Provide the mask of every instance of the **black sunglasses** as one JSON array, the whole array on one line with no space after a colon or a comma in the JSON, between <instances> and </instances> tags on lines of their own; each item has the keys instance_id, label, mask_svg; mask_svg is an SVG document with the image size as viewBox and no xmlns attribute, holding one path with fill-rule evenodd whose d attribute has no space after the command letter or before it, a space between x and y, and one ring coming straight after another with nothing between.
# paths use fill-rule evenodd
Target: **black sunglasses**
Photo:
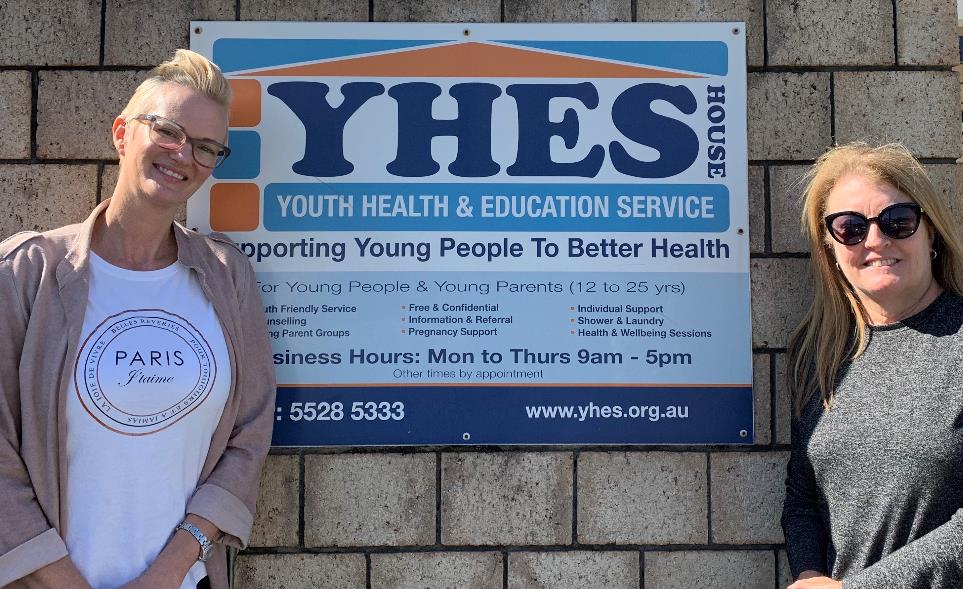
<instances>
[{"instance_id":1,"label":"black sunglasses","mask_svg":"<svg viewBox=\"0 0 963 589\"><path fill-rule=\"evenodd\" d=\"M831 236L839 243L849 246L861 243L867 236L870 224L875 222L880 231L890 239L904 239L913 235L917 230L920 224L923 211L920 205L913 203L898 203L886 207L880 211L876 217L868 218L861 213L850 211L836 212L825 217L825 224Z\"/></svg>"}]
</instances>

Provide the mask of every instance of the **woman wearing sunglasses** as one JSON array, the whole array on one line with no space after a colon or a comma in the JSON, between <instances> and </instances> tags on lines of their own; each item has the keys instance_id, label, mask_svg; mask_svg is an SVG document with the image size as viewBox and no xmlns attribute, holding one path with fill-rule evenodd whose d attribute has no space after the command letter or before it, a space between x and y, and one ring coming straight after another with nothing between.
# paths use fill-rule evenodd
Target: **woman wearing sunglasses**
<instances>
[{"instance_id":1,"label":"woman wearing sunglasses","mask_svg":"<svg viewBox=\"0 0 963 589\"><path fill-rule=\"evenodd\" d=\"M274 408L273 368L262 307L250 261L224 237L200 235L174 222L177 211L229 154L226 144L230 87L218 68L196 53L179 50L173 59L152 70L113 123L112 138L120 160L118 180L111 197L96 207L85 222L43 233L23 232L0 243L0 542L0 586L39 588L227 588L226 545L243 548L251 530L260 470L270 442Z\"/></svg>"},{"instance_id":2,"label":"woman wearing sunglasses","mask_svg":"<svg viewBox=\"0 0 963 589\"><path fill-rule=\"evenodd\" d=\"M791 340L788 352L788 378L793 401L792 444L782 522L793 579L792 589L830 588L863 589L946 589L963 587L963 297L962 247L955 224L921 166L903 146L853 144L836 148L821 156L809 173L804 200L803 225L809 239L816 281L813 305Z\"/></svg>"}]
</instances>

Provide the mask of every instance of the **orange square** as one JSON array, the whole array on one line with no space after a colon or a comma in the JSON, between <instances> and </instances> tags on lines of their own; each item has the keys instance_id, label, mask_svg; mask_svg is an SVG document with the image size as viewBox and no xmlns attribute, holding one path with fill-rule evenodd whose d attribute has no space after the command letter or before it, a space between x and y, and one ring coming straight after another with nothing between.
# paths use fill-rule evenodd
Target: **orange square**
<instances>
[{"instance_id":1,"label":"orange square","mask_svg":"<svg viewBox=\"0 0 963 589\"><path fill-rule=\"evenodd\" d=\"M233 95L229 116L229 126L234 127L253 127L259 124L261 117L261 85L257 80L247 79L231 79L229 82Z\"/></svg>"},{"instance_id":2,"label":"orange square","mask_svg":"<svg viewBox=\"0 0 963 589\"><path fill-rule=\"evenodd\" d=\"M252 231L258 229L260 222L260 191L257 184L251 183L217 183L212 186L210 194L210 220L211 228L216 231Z\"/></svg>"}]
</instances>

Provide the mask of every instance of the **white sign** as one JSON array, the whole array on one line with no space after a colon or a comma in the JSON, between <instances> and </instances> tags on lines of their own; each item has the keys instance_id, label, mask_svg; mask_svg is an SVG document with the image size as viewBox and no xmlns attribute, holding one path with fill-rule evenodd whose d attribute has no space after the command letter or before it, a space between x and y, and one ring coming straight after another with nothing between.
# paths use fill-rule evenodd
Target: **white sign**
<instances>
[{"instance_id":1,"label":"white sign","mask_svg":"<svg viewBox=\"0 0 963 589\"><path fill-rule=\"evenodd\" d=\"M232 155L188 206L190 226L228 232L256 265L273 340L279 387L276 445L354 444L667 443L747 443L752 441L751 342L749 315L745 38L742 23L566 25L192 22L192 48L212 58L230 78L236 94L229 139Z\"/></svg>"}]
</instances>

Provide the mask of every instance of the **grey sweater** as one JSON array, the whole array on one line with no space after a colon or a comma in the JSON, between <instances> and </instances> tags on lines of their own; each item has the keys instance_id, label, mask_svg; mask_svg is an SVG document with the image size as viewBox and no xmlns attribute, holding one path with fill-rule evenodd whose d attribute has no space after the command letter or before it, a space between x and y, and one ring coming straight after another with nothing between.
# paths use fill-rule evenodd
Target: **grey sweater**
<instances>
[{"instance_id":1,"label":"grey sweater","mask_svg":"<svg viewBox=\"0 0 963 589\"><path fill-rule=\"evenodd\" d=\"M817 394L792 424L792 443L782 521L793 579L805 569L819 570L844 581L845 589L940 589L963 588L963 353L963 299L945 292L925 310L903 322L873 329L866 353L841 368L837 381L836 402L830 412L824 412Z\"/></svg>"}]
</instances>

